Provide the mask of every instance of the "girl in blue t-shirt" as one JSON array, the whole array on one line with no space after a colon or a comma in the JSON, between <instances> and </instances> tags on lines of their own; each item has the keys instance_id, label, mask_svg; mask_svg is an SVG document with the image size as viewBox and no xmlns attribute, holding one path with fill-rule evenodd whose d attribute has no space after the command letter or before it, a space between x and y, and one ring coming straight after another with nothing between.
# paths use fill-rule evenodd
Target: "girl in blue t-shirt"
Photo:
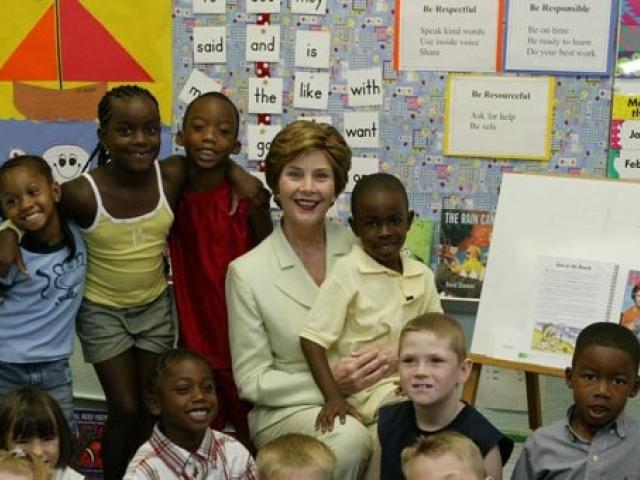
<instances>
[{"instance_id":1,"label":"girl in blue t-shirt","mask_svg":"<svg viewBox=\"0 0 640 480\"><path fill-rule=\"evenodd\" d=\"M46 391L59 403L69 423L73 426L73 406L72 375L68 360L72 353L75 319L82 299L86 267L86 251L80 232L75 225L64 221L59 214L57 208L61 193L60 185L54 181L50 166L40 156L22 155L6 161L0 168L0 208L4 216L25 233L21 244L22 256L29 273L23 272L13 264L6 276L0 278L2 301L0 305L0 400L10 391L23 386L36 386Z\"/></svg>"}]
</instances>

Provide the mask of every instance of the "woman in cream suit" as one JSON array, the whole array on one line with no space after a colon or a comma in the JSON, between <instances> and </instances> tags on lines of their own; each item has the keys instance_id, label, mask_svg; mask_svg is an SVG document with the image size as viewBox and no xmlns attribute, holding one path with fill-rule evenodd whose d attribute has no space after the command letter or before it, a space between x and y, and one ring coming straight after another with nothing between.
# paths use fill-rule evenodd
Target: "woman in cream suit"
<instances>
[{"instance_id":1,"label":"woman in cream suit","mask_svg":"<svg viewBox=\"0 0 640 480\"><path fill-rule=\"evenodd\" d=\"M346 184L351 163L351 153L342 136L332 126L299 120L285 127L273 140L266 161L266 179L284 213L281 224L258 246L232 263L228 270L226 287L233 372L241 397L255 404L249 415L249 427L253 442L259 448L270 440L291 432L303 433L317 437L331 447L338 459L335 478L345 480L361 478L370 454L370 438L366 428L353 417L348 416L344 424L336 423L332 431L324 433L315 430L315 421L324 399L312 376L300 347L298 335L321 284L337 259L349 252L354 241L352 234L344 227L326 223L326 213ZM344 359L341 363L355 384L343 383L334 369L337 381L347 394L371 384L384 374L384 367L370 357L365 368L349 371L353 359Z\"/></svg>"}]
</instances>

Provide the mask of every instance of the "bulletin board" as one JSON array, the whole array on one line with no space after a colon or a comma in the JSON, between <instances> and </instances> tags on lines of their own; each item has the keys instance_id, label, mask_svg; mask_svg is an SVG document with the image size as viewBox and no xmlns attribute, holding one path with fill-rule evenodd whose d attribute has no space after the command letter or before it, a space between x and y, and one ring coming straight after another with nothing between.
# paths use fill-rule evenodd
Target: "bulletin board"
<instances>
[{"instance_id":1,"label":"bulletin board","mask_svg":"<svg viewBox=\"0 0 640 480\"><path fill-rule=\"evenodd\" d=\"M373 159L378 169L398 176L408 189L411 206L419 217L432 221L435 229L429 231L437 239L441 209L448 208L490 210L495 208L503 172L556 173L574 175L606 176L607 167L608 131L611 105L612 77L599 75L587 76L544 74L551 76L554 86L548 160L536 160L445 155L444 150L445 115L447 82L451 72L437 71L394 71L394 40L396 25L396 2L391 0L320 0L325 7L326 15L292 13L293 0L278 1L279 13L269 13L270 26L279 26L280 44L279 62L268 62L271 77L283 80L283 108L281 114L271 114L271 124L285 125L303 116L325 116L341 131L344 112L375 112L379 114L379 146L375 148L353 148L356 166L364 158ZM258 124L258 114L249 113L250 79L256 76L256 63L246 60L245 49L248 27L261 21L259 13L249 13L251 0L227 0L222 13L195 13L193 0L174 0L174 134L187 104L178 98L194 69L219 82L220 89L231 97L240 110L243 124L240 135L245 150L235 160L253 170L260 169L259 162L247 159L247 126ZM355 108L348 105L347 94L349 72L353 69L381 68L382 105ZM326 110L312 110L293 107L294 77L300 72L329 74L330 92ZM327 69L295 67L296 34L313 31L330 31L330 61ZM194 63L193 28L226 26L226 62L217 64ZM337 200L337 213L340 220L347 219L349 193ZM421 5L425 0L404 1L404 8ZM453 7L476 2L451 1L445 3ZM518 77L524 73L496 74ZM617 13L618 3L612 2Z\"/></svg>"}]
</instances>

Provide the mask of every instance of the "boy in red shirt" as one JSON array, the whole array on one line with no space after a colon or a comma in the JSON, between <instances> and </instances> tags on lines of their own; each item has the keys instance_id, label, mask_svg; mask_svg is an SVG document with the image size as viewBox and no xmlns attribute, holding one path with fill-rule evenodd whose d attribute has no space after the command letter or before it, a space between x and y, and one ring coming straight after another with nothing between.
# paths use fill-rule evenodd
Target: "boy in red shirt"
<instances>
[{"instance_id":1,"label":"boy in red shirt","mask_svg":"<svg viewBox=\"0 0 640 480\"><path fill-rule=\"evenodd\" d=\"M230 155L240 153L241 146L238 140L239 122L239 111L227 96L217 92L209 92L198 97L189 104L184 115L182 131L178 133L177 144L184 146L187 158L188 180L179 202L169 240L175 295L179 320L180 344L201 354L213 368L215 374L217 395L221 407L211 426L220 431L227 421L235 427L237 438L250 447L247 418L250 406L239 398L231 370L225 290L225 278L229 262L252 248L271 232L272 226L269 211L255 206L245 199L240 201L234 214L230 215L232 199L231 185L224 174L231 163Z\"/></svg>"}]
</instances>

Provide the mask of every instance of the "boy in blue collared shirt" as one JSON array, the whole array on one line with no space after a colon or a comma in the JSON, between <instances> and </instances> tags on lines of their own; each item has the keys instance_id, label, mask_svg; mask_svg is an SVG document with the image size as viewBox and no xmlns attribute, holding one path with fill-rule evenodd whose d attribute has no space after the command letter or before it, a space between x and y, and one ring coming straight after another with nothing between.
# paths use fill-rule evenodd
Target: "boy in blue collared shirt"
<instances>
[{"instance_id":1,"label":"boy in blue collared shirt","mask_svg":"<svg viewBox=\"0 0 640 480\"><path fill-rule=\"evenodd\" d=\"M625 414L624 409L627 399L635 396L640 388L640 380L637 375L640 358L640 346L636 337L631 331L617 324L602 322L587 326L578 337L570 368L565 369L566 382L573 391L575 404L569 409L566 419L556 424L538 429L527 441L512 475L512 480L544 479L583 480L640 478L640 423Z\"/></svg>"}]
</instances>

